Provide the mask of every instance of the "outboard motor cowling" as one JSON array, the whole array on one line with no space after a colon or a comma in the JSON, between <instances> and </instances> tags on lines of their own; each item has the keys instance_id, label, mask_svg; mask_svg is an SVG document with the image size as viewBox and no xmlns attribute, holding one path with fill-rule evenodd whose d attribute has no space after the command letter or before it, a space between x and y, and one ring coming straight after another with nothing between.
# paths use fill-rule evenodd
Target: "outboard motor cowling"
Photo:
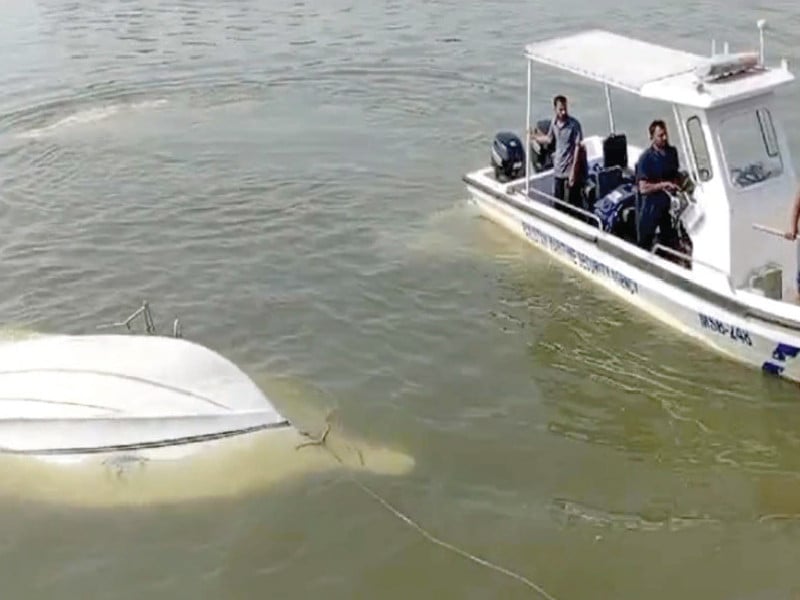
<instances>
[{"instance_id":1,"label":"outboard motor cowling","mask_svg":"<svg viewBox=\"0 0 800 600\"><path fill-rule=\"evenodd\" d=\"M510 132L499 132L495 136L492 146L491 155L491 163L494 169L495 178L499 181L504 182L510 181L524 176L525 168L525 156L524 145L518 136Z\"/></svg>"}]
</instances>

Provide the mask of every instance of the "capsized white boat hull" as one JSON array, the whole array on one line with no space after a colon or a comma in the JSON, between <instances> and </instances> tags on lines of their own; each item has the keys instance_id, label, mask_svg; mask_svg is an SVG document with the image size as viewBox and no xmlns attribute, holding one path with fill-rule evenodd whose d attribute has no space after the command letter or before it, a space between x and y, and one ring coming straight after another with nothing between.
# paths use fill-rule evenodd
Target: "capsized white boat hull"
<instances>
[{"instance_id":1,"label":"capsized white boat hull","mask_svg":"<svg viewBox=\"0 0 800 600\"><path fill-rule=\"evenodd\" d=\"M710 285L703 291L696 286L680 286L680 276L672 279L679 282L674 285L646 269L621 259L618 252L608 252L603 248L615 248L625 243L604 232L579 223L543 203L532 200L526 201L524 193L511 190L509 184L495 181L485 168L464 176L470 198L485 216L577 271L622 299L677 330L738 361L790 380L800 382L800 324L794 324L783 315L771 315L763 306L776 303L747 292L726 290L724 285ZM798 308L784 303L784 313ZM647 266L649 257L638 262ZM638 248L630 252L644 256ZM566 227L561 224L567 221L574 221ZM583 231L580 235L573 234L574 230ZM675 266L673 272L682 268Z\"/></svg>"},{"instance_id":2,"label":"capsized white boat hull","mask_svg":"<svg viewBox=\"0 0 800 600\"><path fill-rule=\"evenodd\" d=\"M0 452L39 455L72 455L173 446L190 446L204 441L289 425L253 382L235 365L215 352L187 340L157 336L121 335L74 336L46 335L20 340L0 342Z\"/></svg>"},{"instance_id":3,"label":"capsized white boat hull","mask_svg":"<svg viewBox=\"0 0 800 600\"><path fill-rule=\"evenodd\" d=\"M326 430L322 418L313 432L303 433L278 412L252 380L229 360L202 346L179 338L144 335L98 335L92 336L38 335L0 342L0 476L3 480L2 496L37 497L49 502L101 505L158 503L230 495L290 480L300 475L345 468L389 475L404 474L414 467L414 459L403 453L355 439L333 427L322 443L314 443Z\"/></svg>"}]
</instances>

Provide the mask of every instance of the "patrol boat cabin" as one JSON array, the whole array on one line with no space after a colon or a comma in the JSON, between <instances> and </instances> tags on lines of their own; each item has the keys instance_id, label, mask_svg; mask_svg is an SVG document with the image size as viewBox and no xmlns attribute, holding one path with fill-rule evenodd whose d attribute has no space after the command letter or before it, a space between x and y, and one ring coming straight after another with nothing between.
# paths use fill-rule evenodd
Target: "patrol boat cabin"
<instances>
[{"instance_id":1,"label":"patrol boat cabin","mask_svg":"<svg viewBox=\"0 0 800 600\"><path fill-rule=\"evenodd\" d=\"M797 303L798 245L784 237L797 187L790 149L775 106L776 90L795 80L785 60L773 67L766 64L764 54L764 21L759 21L759 51L748 53L717 52L714 43L708 57L596 29L527 45L526 49L528 88L525 143L512 132L500 132L493 141L490 164L463 176L471 199L488 217L587 275L590 279L666 323L739 360L775 374L800 382L800 307ZM534 63L546 65L603 85L608 112L609 132L585 137L583 207L575 208L553 196L552 148L543 147L530 138L533 126L546 133L549 121L531 122L531 93ZM645 133L639 146L615 128L611 89L664 103L664 114L654 115L667 121L671 144L677 147L684 181L681 191L671 196L671 217L680 238L677 247L667 247L658 241L649 249L638 245L636 221L642 202L635 177L636 162L648 143Z\"/></svg>"}]
</instances>

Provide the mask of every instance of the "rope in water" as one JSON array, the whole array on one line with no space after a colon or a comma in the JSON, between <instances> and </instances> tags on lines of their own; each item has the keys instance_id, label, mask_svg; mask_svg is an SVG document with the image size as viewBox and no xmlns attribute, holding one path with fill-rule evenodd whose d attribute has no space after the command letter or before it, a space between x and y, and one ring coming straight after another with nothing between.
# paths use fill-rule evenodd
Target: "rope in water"
<instances>
[{"instance_id":1,"label":"rope in water","mask_svg":"<svg viewBox=\"0 0 800 600\"><path fill-rule=\"evenodd\" d=\"M484 567L516 580L530 588L547 600L557 600L536 583L521 575L462 549L435 536L408 516L392 505L389 501L360 481L351 473L348 478L365 493L378 502L394 516L415 530L430 542ZM324 433L316 439L312 438L312 441L300 445L296 448L313 445L323 446L340 464L345 464L327 443L327 437L330 430L330 422L327 423ZM311 438L308 433L303 434Z\"/></svg>"},{"instance_id":2,"label":"rope in water","mask_svg":"<svg viewBox=\"0 0 800 600\"><path fill-rule=\"evenodd\" d=\"M403 513L390 504L387 500L358 480L351 476L351 480L366 493L380 503L391 513L417 531L431 542L478 564L512 578L526 585L548 600L555 600L555 598L546 592L543 588L524 576L472 554L436 537Z\"/></svg>"}]
</instances>

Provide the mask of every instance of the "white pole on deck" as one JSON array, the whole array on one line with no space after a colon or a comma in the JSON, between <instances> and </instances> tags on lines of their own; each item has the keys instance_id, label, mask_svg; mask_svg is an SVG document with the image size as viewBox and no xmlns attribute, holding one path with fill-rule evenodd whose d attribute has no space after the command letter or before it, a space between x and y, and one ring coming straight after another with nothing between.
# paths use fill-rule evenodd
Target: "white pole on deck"
<instances>
[{"instance_id":1,"label":"white pole on deck","mask_svg":"<svg viewBox=\"0 0 800 600\"><path fill-rule=\"evenodd\" d=\"M525 157L526 161L525 168L525 176L526 180L525 189L526 199L530 198L529 190L530 182L530 176L529 172L531 159L530 158L531 132L531 76L532 66L529 58L527 61L527 95L526 118L526 134Z\"/></svg>"},{"instance_id":2,"label":"white pole on deck","mask_svg":"<svg viewBox=\"0 0 800 600\"><path fill-rule=\"evenodd\" d=\"M613 112L612 104L609 85L608 84L604 84L605 95L610 129L610 133L613 134L615 133L615 126Z\"/></svg>"},{"instance_id":3,"label":"white pole on deck","mask_svg":"<svg viewBox=\"0 0 800 600\"><path fill-rule=\"evenodd\" d=\"M761 66L764 66L765 57L764 46L764 29L767 22L763 19L759 19L757 22L757 26L759 30L759 62Z\"/></svg>"},{"instance_id":4,"label":"white pole on deck","mask_svg":"<svg viewBox=\"0 0 800 600\"><path fill-rule=\"evenodd\" d=\"M684 129L684 124L682 121L677 104L673 103L672 108L675 121L682 150L687 164L687 168L691 177L695 182L700 183L698 168L694 154L690 150L689 140L687 139L688 133Z\"/></svg>"}]
</instances>

